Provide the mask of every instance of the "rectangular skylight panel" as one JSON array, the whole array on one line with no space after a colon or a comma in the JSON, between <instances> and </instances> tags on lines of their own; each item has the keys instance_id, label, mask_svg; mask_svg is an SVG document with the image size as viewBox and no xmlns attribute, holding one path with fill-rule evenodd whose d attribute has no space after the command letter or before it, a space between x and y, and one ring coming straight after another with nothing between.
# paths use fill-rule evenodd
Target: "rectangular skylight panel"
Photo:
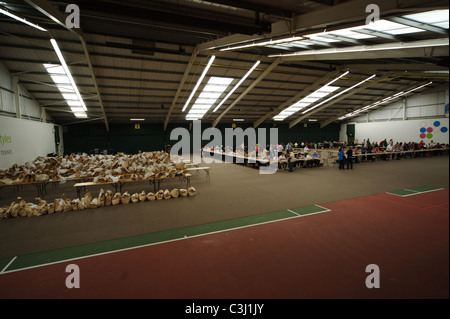
<instances>
[{"instance_id":1,"label":"rectangular skylight panel","mask_svg":"<svg viewBox=\"0 0 450 319\"><path fill-rule=\"evenodd\" d=\"M371 23L365 27L368 29L379 31L394 35L412 33L425 31L417 28L410 27L406 27L405 25L390 21L381 19Z\"/></svg>"},{"instance_id":2,"label":"rectangular skylight panel","mask_svg":"<svg viewBox=\"0 0 450 319\"><path fill-rule=\"evenodd\" d=\"M444 21L446 22L434 23L433 22L433 26L440 27L445 29L449 29L449 21Z\"/></svg>"},{"instance_id":3,"label":"rectangular skylight panel","mask_svg":"<svg viewBox=\"0 0 450 319\"><path fill-rule=\"evenodd\" d=\"M448 26L449 18L449 12L448 8L443 10L435 10L424 12L407 15L403 16L408 19L409 19L428 24L436 25L437 23L441 23L446 22Z\"/></svg>"},{"instance_id":4,"label":"rectangular skylight panel","mask_svg":"<svg viewBox=\"0 0 450 319\"><path fill-rule=\"evenodd\" d=\"M203 92L220 92L222 93L227 87L227 85L220 85L208 84L204 87Z\"/></svg>"},{"instance_id":5,"label":"rectangular skylight panel","mask_svg":"<svg viewBox=\"0 0 450 319\"><path fill-rule=\"evenodd\" d=\"M271 45L266 47L273 48L282 50L286 50L291 51L294 46L289 44L289 45L280 44L278 45Z\"/></svg>"},{"instance_id":6,"label":"rectangular skylight panel","mask_svg":"<svg viewBox=\"0 0 450 319\"><path fill-rule=\"evenodd\" d=\"M200 109L192 109L187 113L190 114L197 114L195 115L199 114L203 115L205 114L207 110L203 109L204 110Z\"/></svg>"},{"instance_id":7,"label":"rectangular skylight panel","mask_svg":"<svg viewBox=\"0 0 450 319\"><path fill-rule=\"evenodd\" d=\"M58 74L65 75L65 73L64 69L61 65L53 64L43 64L45 69L46 69L48 73L53 74Z\"/></svg>"},{"instance_id":8,"label":"rectangular skylight panel","mask_svg":"<svg viewBox=\"0 0 450 319\"><path fill-rule=\"evenodd\" d=\"M200 92L199 98L214 99L218 99L220 97L221 93L213 92L202 92L201 94Z\"/></svg>"},{"instance_id":9,"label":"rectangular skylight panel","mask_svg":"<svg viewBox=\"0 0 450 319\"><path fill-rule=\"evenodd\" d=\"M208 82L208 84L215 84L228 86L233 80L233 78L219 77L211 77Z\"/></svg>"},{"instance_id":10,"label":"rectangular skylight panel","mask_svg":"<svg viewBox=\"0 0 450 319\"><path fill-rule=\"evenodd\" d=\"M217 99L208 99L198 98L195 103L195 105L201 104L206 105L210 105L210 106L214 104L216 100Z\"/></svg>"},{"instance_id":11,"label":"rectangular skylight panel","mask_svg":"<svg viewBox=\"0 0 450 319\"><path fill-rule=\"evenodd\" d=\"M87 118L87 114L83 112L78 112L73 114L78 118Z\"/></svg>"},{"instance_id":12,"label":"rectangular skylight panel","mask_svg":"<svg viewBox=\"0 0 450 319\"><path fill-rule=\"evenodd\" d=\"M213 104L194 104L191 109L208 110L212 105Z\"/></svg>"},{"instance_id":13,"label":"rectangular skylight panel","mask_svg":"<svg viewBox=\"0 0 450 319\"><path fill-rule=\"evenodd\" d=\"M291 106L300 107L305 107L311 104L312 103L306 102L298 101L300 102L297 102Z\"/></svg>"},{"instance_id":14,"label":"rectangular skylight panel","mask_svg":"<svg viewBox=\"0 0 450 319\"><path fill-rule=\"evenodd\" d=\"M308 96L300 100L302 102L307 102L312 103L317 101L318 100L320 99L315 97L310 97Z\"/></svg>"},{"instance_id":15,"label":"rectangular skylight panel","mask_svg":"<svg viewBox=\"0 0 450 319\"><path fill-rule=\"evenodd\" d=\"M51 75L52 80L57 84L67 84L71 86L69 78L65 75Z\"/></svg>"},{"instance_id":16,"label":"rectangular skylight panel","mask_svg":"<svg viewBox=\"0 0 450 319\"><path fill-rule=\"evenodd\" d=\"M318 91L314 92L307 96L310 98L312 97L317 98L322 98L330 94L329 92L323 92Z\"/></svg>"},{"instance_id":17,"label":"rectangular skylight panel","mask_svg":"<svg viewBox=\"0 0 450 319\"><path fill-rule=\"evenodd\" d=\"M81 107L71 107L71 111L75 113L85 113L83 108Z\"/></svg>"},{"instance_id":18,"label":"rectangular skylight panel","mask_svg":"<svg viewBox=\"0 0 450 319\"><path fill-rule=\"evenodd\" d=\"M62 85L56 85L56 86L62 94L63 93L73 93L74 91L72 86Z\"/></svg>"},{"instance_id":19,"label":"rectangular skylight panel","mask_svg":"<svg viewBox=\"0 0 450 319\"><path fill-rule=\"evenodd\" d=\"M375 36L360 33L352 31L351 27L346 29L338 30L329 32L329 34L341 36L343 36L354 39L364 39L375 38Z\"/></svg>"},{"instance_id":20,"label":"rectangular skylight panel","mask_svg":"<svg viewBox=\"0 0 450 319\"><path fill-rule=\"evenodd\" d=\"M67 104L72 107L82 107L82 105L80 101L69 100L68 102L67 100Z\"/></svg>"},{"instance_id":21,"label":"rectangular skylight panel","mask_svg":"<svg viewBox=\"0 0 450 319\"><path fill-rule=\"evenodd\" d=\"M62 93L62 97L63 96L65 100L78 100L78 98L76 94L72 93Z\"/></svg>"},{"instance_id":22,"label":"rectangular skylight panel","mask_svg":"<svg viewBox=\"0 0 450 319\"><path fill-rule=\"evenodd\" d=\"M332 43L335 42L342 42L338 39L335 39L324 37L319 36L322 34L328 34L326 33L318 33L316 34L307 35L306 37L310 38L312 40L317 40L319 41Z\"/></svg>"},{"instance_id":23,"label":"rectangular skylight panel","mask_svg":"<svg viewBox=\"0 0 450 319\"><path fill-rule=\"evenodd\" d=\"M321 92L326 92L331 93L339 89L341 87L337 86L331 86L327 85L322 87L321 88L317 90Z\"/></svg>"},{"instance_id":24,"label":"rectangular skylight panel","mask_svg":"<svg viewBox=\"0 0 450 319\"><path fill-rule=\"evenodd\" d=\"M405 27L401 28L398 28L389 30L385 30L384 32L392 35L399 35L408 34L412 33L425 32L425 30L412 27Z\"/></svg>"}]
</instances>

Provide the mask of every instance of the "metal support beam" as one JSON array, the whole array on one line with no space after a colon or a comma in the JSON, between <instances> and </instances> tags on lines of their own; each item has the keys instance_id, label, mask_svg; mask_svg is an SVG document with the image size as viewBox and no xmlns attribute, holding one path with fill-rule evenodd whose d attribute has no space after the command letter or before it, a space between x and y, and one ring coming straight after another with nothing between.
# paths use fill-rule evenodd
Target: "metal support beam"
<instances>
[{"instance_id":1,"label":"metal support beam","mask_svg":"<svg viewBox=\"0 0 450 319\"><path fill-rule=\"evenodd\" d=\"M216 127L225 114L229 112L240 100L244 97L261 81L282 61L280 59L276 59L267 69L254 80L252 84L247 87L230 105L215 119L212 125L212 127Z\"/></svg>"},{"instance_id":2,"label":"metal support beam","mask_svg":"<svg viewBox=\"0 0 450 319\"><path fill-rule=\"evenodd\" d=\"M312 84L308 86L300 92L295 95L291 98L277 107L277 108L270 112L266 114L253 123L253 127L256 128L261 124L267 119L279 113L291 105L297 102L300 98L304 97L314 90L320 85L332 79L339 75L340 71L341 70L335 71L330 73L319 79Z\"/></svg>"},{"instance_id":3,"label":"metal support beam","mask_svg":"<svg viewBox=\"0 0 450 319\"><path fill-rule=\"evenodd\" d=\"M178 88L172 102L165 119L164 124L164 131L166 130L170 117L171 114L176 104L178 97L190 71L193 64L197 56L199 51L195 48L192 54L184 73L180 83L179 82Z\"/></svg>"},{"instance_id":4,"label":"metal support beam","mask_svg":"<svg viewBox=\"0 0 450 319\"><path fill-rule=\"evenodd\" d=\"M385 39L387 39L399 42L403 42L402 38L398 36L392 35L388 33L380 31L373 30L363 28L365 29L356 29L352 31L355 32L362 34L373 36Z\"/></svg>"},{"instance_id":5,"label":"metal support beam","mask_svg":"<svg viewBox=\"0 0 450 319\"><path fill-rule=\"evenodd\" d=\"M14 94L14 101L16 112L16 116L17 118L21 118L21 114L20 95L20 89L17 76L12 76L12 83Z\"/></svg>"},{"instance_id":6,"label":"metal support beam","mask_svg":"<svg viewBox=\"0 0 450 319\"><path fill-rule=\"evenodd\" d=\"M94 85L98 98L99 103L101 108L105 125L108 132L109 130L109 126L104 107L95 75L87 47L86 42L84 39L83 32L81 28L70 28L66 26L65 21L65 15L60 12L56 7L46 0L25 0L28 4L34 8L42 13L49 18L69 31L77 35L82 45L83 49L89 68Z\"/></svg>"},{"instance_id":7,"label":"metal support beam","mask_svg":"<svg viewBox=\"0 0 450 319\"><path fill-rule=\"evenodd\" d=\"M428 31L440 34L448 34L448 30L446 29L431 25L412 20L402 17L387 17L386 20L402 24L408 26Z\"/></svg>"},{"instance_id":8,"label":"metal support beam","mask_svg":"<svg viewBox=\"0 0 450 319\"><path fill-rule=\"evenodd\" d=\"M420 57L441 56L448 56L449 37L440 39L433 39L417 41L388 43L365 46L356 46L340 48L324 49L303 51L288 55L276 55L272 56L281 58L283 62L312 60L316 61L325 60L333 60L372 59L395 58Z\"/></svg>"},{"instance_id":9,"label":"metal support beam","mask_svg":"<svg viewBox=\"0 0 450 319\"><path fill-rule=\"evenodd\" d=\"M272 33L279 33L283 32L287 34L313 28L320 28L329 26L335 24L358 21L365 21L368 15L365 10L368 5L374 3L373 0L354 0L338 4L331 7L299 15L294 17L292 25L287 26L285 22L279 22L272 24ZM393 14L399 12L403 13L408 11L413 12L444 8L448 8L448 1L442 0L435 1L431 0L413 0L403 1L381 0L377 0L376 3L380 9L380 12L384 15Z\"/></svg>"},{"instance_id":10,"label":"metal support beam","mask_svg":"<svg viewBox=\"0 0 450 319\"><path fill-rule=\"evenodd\" d=\"M431 64L427 63L427 64L400 63L383 63L385 64L377 63L372 64L347 64L342 67L347 68L353 71L374 71L374 73L377 71L409 71L407 72L414 71L418 71L416 72L425 71L448 71L448 67Z\"/></svg>"}]
</instances>

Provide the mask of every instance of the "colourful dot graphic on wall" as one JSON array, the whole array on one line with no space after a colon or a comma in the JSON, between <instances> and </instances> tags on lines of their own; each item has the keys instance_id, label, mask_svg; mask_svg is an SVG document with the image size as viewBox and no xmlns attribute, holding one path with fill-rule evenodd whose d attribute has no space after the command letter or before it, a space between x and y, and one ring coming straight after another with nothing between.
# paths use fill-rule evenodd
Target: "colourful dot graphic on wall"
<instances>
[{"instance_id":1,"label":"colourful dot graphic on wall","mask_svg":"<svg viewBox=\"0 0 450 319\"><path fill-rule=\"evenodd\" d=\"M426 138L430 139L433 138L433 133L432 135L433 129L433 127L429 126L430 127L425 127L428 125L424 122L421 122L420 135L418 136L422 139ZM433 124L433 126L437 128L439 127L440 132L445 133L449 132L448 131L448 128L444 126L442 127L439 126L441 126L441 122L439 121L434 121Z\"/></svg>"}]
</instances>

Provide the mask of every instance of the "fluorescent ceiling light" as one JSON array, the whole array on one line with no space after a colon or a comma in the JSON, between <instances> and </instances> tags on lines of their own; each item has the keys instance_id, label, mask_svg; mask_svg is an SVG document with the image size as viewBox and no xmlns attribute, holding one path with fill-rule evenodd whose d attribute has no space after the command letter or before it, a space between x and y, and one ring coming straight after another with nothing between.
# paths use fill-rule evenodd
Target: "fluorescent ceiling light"
<instances>
[{"instance_id":1,"label":"fluorescent ceiling light","mask_svg":"<svg viewBox=\"0 0 450 319\"><path fill-rule=\"evenodd\" d=\"M52 38L50 41L61 63L66 75L67 75L74 91L84 110L87 110L83 100L74 80L66 63L63 56L61 51L55 39Z\"/></svg>"},{"instance_id":2,"label":"fluorescent ceiling light","mask_svg":"<svg viewBox=\"0 0 450 319\"><path fill-rule=\"evenodd\" d=\"M130 121L143 121L146 119L144 118L130 118Z\"/></svg>"},{"instance_id":3,"label":"fluorescent ceiling light","mask_svg":"<svg viewBox=\"0 0 450 319\"><path fill-rule=\"evenodd\" d=\"M309 119L310 122L316 122L318 120L316 119Z\"/></svg>"},{"instance_id":4,"label":"fluorescent ceiling light","mask_svg":"<svg viewBox=\"0 0 450 319\"><path fill-rule=\"evenodd\" d=\"M14 19L21 22L26 24L37 29L41 31L45 31L46 32L47 30L33 23L10 12L0 8L0 13L1 13Z\"/></svg>"},{"instance_id":5,"label":"fluorescent ceiling light","mask_svg":"<svg viewBox=\"0 0 450 319\"><path fill-rule=\"evenodd\" d=\"M219 109L222 104L224 103L245 80L254 70L260 63L259 59L250 69L232 89L225 97L216 107L213 111L214 112Z\"/></svg>"},{"instance_id":6,"label":"fluorescent ceiling light","mask_svg":"<svg viewBox=\"0 0 450 319\"><path fill-rule=\"evenodd\" d=\"M208 63L200 77L197 82L194 88L184 106L182 110L184 112L187 107L189 104L196 91L201 83L203 79L210 67L216 56L212 55Z\"/></svg>"},{"instance_id":7,"label":"fluorescent ceiling light","mask_svg":"<svg viewBox=\"0 0 450 319\"><path fill-rule=\"evenodd\" d=\"M242 122L245 120L243 119L233 119L233 121L238 122Z\"/></svg>"}]
</instances>

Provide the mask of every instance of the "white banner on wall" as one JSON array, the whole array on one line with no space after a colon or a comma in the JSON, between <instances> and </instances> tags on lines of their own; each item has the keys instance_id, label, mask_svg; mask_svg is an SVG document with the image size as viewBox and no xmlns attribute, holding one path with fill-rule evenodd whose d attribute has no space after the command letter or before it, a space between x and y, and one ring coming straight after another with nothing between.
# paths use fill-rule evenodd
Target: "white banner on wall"
<instances>
[{"instance_id":1,"label":"white banner on wall","mask_svg":"<svg viewBox=\"0 0 450 319\"><path fill-rule=\"evenodd\" d=\"M37 156L45 156L56 151L54 132L54 125L40 122L14 118L4 117L0 117L0 169L7 169L16 164L23 165L25 162L34 160ZM60 139L62 142L62 137L60 134Z\"/></svg>"}]
</instances>

